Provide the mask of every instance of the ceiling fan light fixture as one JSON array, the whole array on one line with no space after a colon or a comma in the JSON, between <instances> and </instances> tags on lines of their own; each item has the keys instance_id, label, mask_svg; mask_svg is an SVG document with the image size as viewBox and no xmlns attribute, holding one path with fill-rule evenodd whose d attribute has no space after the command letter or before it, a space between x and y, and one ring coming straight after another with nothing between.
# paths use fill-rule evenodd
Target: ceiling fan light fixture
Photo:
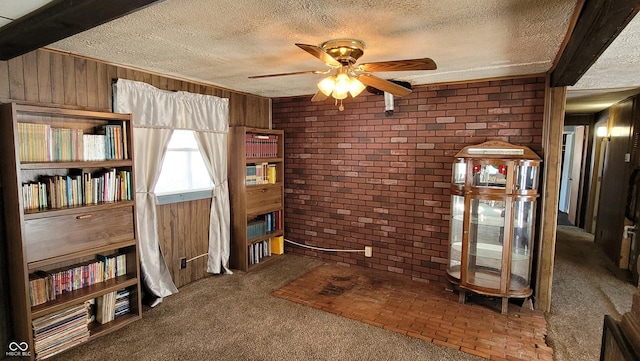
<instances>
[{"instance_id":1,"label":"ceiling fan light fixture","mask_svg":"<svg viewBox=\"0 0 640 361\"><path fill-rule=\"evenodd\" d=\"M318 89L326 96L330 96L332 93L335 87L335 75L334 75L327 77L320 81L317 85Z\"/></svg>"},{"instance_id":2,"label":"ceiling fan light fixture","mask_svg":"<svg viewBox=\"0 0 640 361\"><path fill-rule=\"evenodd\" d=\"M248 78L262 78L291 75L308 74L332 74L317 83L318 90L310 100L314 102L322 101L329 97L333 97L336 101L345 99L349 94L354 98L366 89L375 89L369 91L379 95L385 92L401 97L411 94L410 84L405 82L407 86L399 83L386 80L372 74L372 72L411 71L434 70L438 68L431 58L422 58L402 60L393 60L361 64L357 65L357 60L364 54L365 44L362 40L347 38L340 38L326 41L319 46L300 43L294 44L301 49L325 63L329 68L325 70L302 71L254 76ZM344 108L340 102L340 111Z\"/></svg>"},{"instance_id":3,"label":"ceiling fan light fixture","mask_svg":"<svg viewBox=\"0 0 640 361\"><path fill-rule=\"evenodd\" d=\"M349 93L348 88L346 91L342 91L340 90L336 87L332 93L331 95L334 99L341 100L347 98L347 97Z\"/></svg>"},{"instance_id":4,"label":"ceiling fan light fixture","mask_svg":"<svg viewBox=\"0 0 640 361\"><path fill-rule=\"evenodd\" d=\"M354 98L360 94L366 87L363 83L356 78L351 78L351 84L349 92Z\"/></svg>"},{"instance_id":5,"label":"ceiling fan light fixture","mask_svg":"<svg viewBox=\"0 0 640 361\"><path fill-rule=\"evenodd\" d=\"M351 83L352 83L351 79L347 74L343 73L339 73L335 79L335 86L333 90L332 95L335 99L345 99L348 95L351 88Z\"/></svg>"}]
</instances>

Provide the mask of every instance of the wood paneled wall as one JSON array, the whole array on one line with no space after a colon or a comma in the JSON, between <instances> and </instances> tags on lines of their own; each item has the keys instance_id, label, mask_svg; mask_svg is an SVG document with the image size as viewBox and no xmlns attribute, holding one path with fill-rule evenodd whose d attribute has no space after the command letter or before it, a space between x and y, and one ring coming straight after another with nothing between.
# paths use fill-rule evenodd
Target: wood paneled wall
<instances>
[{"instance_id":1,"label":"wood paneled wall","mask_svg":"<svg viewBox=\"0 0 640 361\"><path fill-rule=\"evenodd\" d=\"M145 82L163 90L189 92L216 96L229 99L229 107L230 125L242 125L265 128L270 126L270 99L236 92L204 84L143 71L45 50L37 50L7 61L0 61L0 102L17 101L104 111L111 111L112 82L119 78Z\"/></svg>"},{"instance_id":2,"label":"wood paneled wall","mask_svg":"<svg viewBox=\"0 0 640 361\"><path fill-rule=\"evenodd\" d=\"M157 206L159 241L168 269L177 288L206 276L207 259L206 255L208 251L208 241L209 219L211 203L210 198L192 201L161 205ZM187 268L180 269L180 259L185 257L188 261L195 257L199 257L187 263Z\"/></svg>"},{"instance_id":3,"label":"wood paneled wall","mask_svg":"<svg viewBox=\"0 0 640 361\"><path fill-rule=\"evenodd\" d=\"M7 61L0 61L0 102L8 102L12 101L104 111L112 111L112 82L119 78L145 82L163 90L176 91L183 91L229 98L230 125L244 125L252 127L268 128L270 124L271 110L271 101L267 98L240 93L200 83L170 77L60 53L43 50L38 50ZM206 276L206 256L188 263L187 269L179 269L179 260L183 257L189 259L208 252L208 219L210 212L210 199L189 202L159 206L158 211L161 247L167 264L177 286L179 287ZM3 253L0 258L0 269L6 266L6 257Z\"/></svg>"},{"instance_id":4,"label":"wood paneled wall","mask_svg":"<svg viewBox=\"0 0 640 361\"><path fill-rule=\"evenodd\" d=\"M112 111L112 82L118 78L145 82L163 90L191 92L229 98L230 125L244 125L252 127L266 128L270 127L271 103L270 99L236 92L207 85L92 60L44 50L38 50L7 61L0 61L0 102L23 102L104 111ZM179 287L206 276L206 256L188 263L187 269L179 269L179 260L182 256L189 259L208 252L208 217L210 213L210 199L159 206L160 240L165 259L175 283ZM7 284L7 272L2 272L7 266L6 253L2 252L5 238L3 233L0 237L0 318L0 345L7 345L6 340L11 339L8 305L10 295L6 292L1 292ZM4 210L0 209L0 218L4 219Z\"/></svg>"},{"instance_id":5,"label":"wood paneled wall","mask_svg":"<svg viewBox=\"0 0 640 361\"><path fill-rule=\"evenodd\" d=\"M608 127L610 134L609 140L603 145L606 147L599 202L594 241L601 246L605 253L616 265L620 264L621 251L625 216L624 212L629 188L629 180L633 167L633 162L624 162L625 154L632 154L633 144L633 132L634 102L637 98L630 98L613 106L608 109Z\"/></svg>"}]
</instances>

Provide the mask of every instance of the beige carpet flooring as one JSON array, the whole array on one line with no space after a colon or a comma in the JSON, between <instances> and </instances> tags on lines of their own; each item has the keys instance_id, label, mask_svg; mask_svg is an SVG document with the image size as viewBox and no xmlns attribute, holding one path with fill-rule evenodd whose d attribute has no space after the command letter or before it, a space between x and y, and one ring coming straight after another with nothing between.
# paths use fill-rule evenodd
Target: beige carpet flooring
<instances>
[{"instance_id":1,"label":"beige carpet flooring","mask_svg":"<svg viewBox=\"0 0 640 361\"><path fill-rule=\"evenodd\" d=\"M254 272L209 277L181 288L179 293L166 298L162 304L143 313L143 319L128 326L119 332L110 334L49 359L59 361L102 360L106 361L127 360L145 361L172 360L427 360L442 361L479 361L484 359L462 352L353 320L271 296L272 292L323 263L315 259L284 254Z\"/></svg>"},{"instance_id":2,"label":"beige carpet flooring","mask_svg":"<svg viewBox=\"0 0 640 361\"><path fill-rule=\"evenodd\" d=\"M607 268L613 265L593 241L593 236L581 229L570 226L558 226L552 295L551 312L547 314L548 330L547 342L554 350L554 361L566 361L599 360L604 315L610 315L619 321L623 313L631 310L632 294L638 290L633 285L614 276Z\"/></svg>"},{"instance_id":3,"label":"beige carpet flooring","mask_svg":"<svg viewBox=\"0 0 640 361\"><path fill-rule=\"evenodd\" d=\"M271 296L272 292L322 264L319 260L285 254L252 273L237 272L233 275L209 277L181 288L179 293L168 298L160 305L143 313L143 319L118 332L107 335L50 359L55 361L98 360L326 360L484 360L478 357L412 337ZM598 360L603 318L606 313L619 319L621 314L629 310L635 287L617 279L607 271L605 258L587 234L575 228L560 226L558 232L552 312L547 315L548 329L547 343L554 348L554 360L563 361Z\"/></svg>"}]
</instances>

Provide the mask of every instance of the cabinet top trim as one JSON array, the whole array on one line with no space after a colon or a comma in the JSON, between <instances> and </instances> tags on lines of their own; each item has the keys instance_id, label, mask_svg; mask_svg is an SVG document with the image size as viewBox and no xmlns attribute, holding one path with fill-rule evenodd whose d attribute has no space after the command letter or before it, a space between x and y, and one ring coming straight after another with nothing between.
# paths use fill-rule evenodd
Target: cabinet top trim
<instances>
[{"instance_id":1,"label":"cabinet top trim","mask_svg":"<svg viewBox=\"0 0 640 361\"><path fill-rule=\"evenodd\" d=\"M284 131L282 130L272 129L254 128L242 126L232 126L229 128L235 128L240 129L244 128L244 129L246 133L267 134L283 135Z\"/></svg>"},{"instance_id":2,"label":"cabinet top trim","mask_svg":"<svg viewBox=\"0 0 640 361\"><path fill-rule=\"evenodd\" d=\"M42 106L21 104L13 102L11 103L2 104L3 107L9 107L14 111L28 113L38 113L49 116L54 115L62 115L83 118L81 117L90 118L106 119L129 120L130 118L130 114L113 113L96 111L85 110L64 108Z\"/></svg>"},{"instance_id":3,"label":"cabinet top trim","mask_svg":"<svg viewBox=\"0 0 640 361\"><path fill-rule=\"evenodd\" d=\"M536 153L526 146L515 145L507 142L496 140L491 140L480 144L467 146L457 153L455 157L462 158L485 158L508 159L542 160Z\"/></svg>"}]
</instances>

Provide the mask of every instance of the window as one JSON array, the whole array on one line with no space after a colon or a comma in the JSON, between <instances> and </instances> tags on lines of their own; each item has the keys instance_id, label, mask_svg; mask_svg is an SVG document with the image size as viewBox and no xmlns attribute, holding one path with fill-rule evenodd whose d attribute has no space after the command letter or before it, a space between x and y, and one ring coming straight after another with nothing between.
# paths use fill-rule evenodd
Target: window
<instances>
[{"instance_id":1,"label":"window","mask_svg":"<svg viewBox=\"0 0 640 361\"><path fill-rule=\"evenodd\" d=\"M193 131L187 130L174 130L170 139L158 181L155 187L155 192L158 197L159 203L169 203L203 198L211 196L212 183L202 157L198 148Z\"/></svg>"}]
</instances>

